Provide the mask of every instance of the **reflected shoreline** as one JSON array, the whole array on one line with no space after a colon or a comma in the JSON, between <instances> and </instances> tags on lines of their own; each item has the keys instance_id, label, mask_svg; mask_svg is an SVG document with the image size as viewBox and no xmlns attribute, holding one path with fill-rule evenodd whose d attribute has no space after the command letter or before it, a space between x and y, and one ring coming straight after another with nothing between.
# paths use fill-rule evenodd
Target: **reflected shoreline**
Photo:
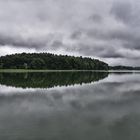
<instances>
[{"instance_id":1,"label":"reflected shoreline","mask_svg":"<svg viewBox=\"0 0 140 140\"><path fill-rule=\"evenodd\" d=\"M69 86L77 84L83 85L81 84L93 83L93 82L101 80L109 76L107 72L97 73L99 72L58 72L52 73L54 72L44 73L39 72L37 73L0 73L0 84L2 85L14 87L19 88L51 88L59 86Z\"/></svg>"}]
</instances>

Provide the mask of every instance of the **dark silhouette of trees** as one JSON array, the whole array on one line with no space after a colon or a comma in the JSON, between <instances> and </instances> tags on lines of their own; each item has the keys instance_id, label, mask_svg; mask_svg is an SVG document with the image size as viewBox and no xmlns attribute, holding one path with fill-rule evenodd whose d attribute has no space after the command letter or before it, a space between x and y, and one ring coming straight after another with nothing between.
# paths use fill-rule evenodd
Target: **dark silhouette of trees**
<instances>
[{"instance_id":1,"label":"dark silhouette of trees","mask_svg":"<svg viewBox=\"0 0 140 140\"><path fill-rule=\"evenodd\" d=\"M23 54L18 54L8 55L0 57L0 68L7 69L40 69L57 70L108 70L109 68L108 64L98 60L89 58L78 57L63 55L58 55L47 53L31 53L33 54L21 53Z\"/></svg>"},{"instance_id":2,"label":"dark silhouette of trees","mask_svg":"<svg viewBox=\"0 0 140 140\"><path fill-rule=\"evenodd\" d=\"M31 69L41 69L45 68L45 61L43 59L39 58L33 58L29 66L30 66ZM27 66L29 65L27 64L26 62Z\"/></svg>"},{"instance_id":3,"label":"dark silhouette of trees","mask_svg":"<svg viewBox=\"0 0 140 140\"><path fill-rule=\"evenodd\" d=\"M109 69L112 70L140 70L140 67L135 67L127 66L123 66L119 65L121 66L110 66Z\"/></svg>"}]
</instances>

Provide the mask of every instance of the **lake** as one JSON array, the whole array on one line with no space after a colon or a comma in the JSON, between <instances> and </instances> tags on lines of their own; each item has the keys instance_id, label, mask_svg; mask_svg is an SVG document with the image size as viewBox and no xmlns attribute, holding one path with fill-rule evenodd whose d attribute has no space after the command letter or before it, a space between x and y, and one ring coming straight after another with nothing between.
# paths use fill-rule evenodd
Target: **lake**
<instances>
[{"instance_id":1,"label":"lake","mask_svg":"<svg viewBox=\"0 0 140 140\"><path fill-rule=\"evenodd\" d=\"M118 73L98 72L50 72L34 73L0 73L0 140L140 140L140 100L140 73L122 72Z\"/></svg>"}]
</instances>

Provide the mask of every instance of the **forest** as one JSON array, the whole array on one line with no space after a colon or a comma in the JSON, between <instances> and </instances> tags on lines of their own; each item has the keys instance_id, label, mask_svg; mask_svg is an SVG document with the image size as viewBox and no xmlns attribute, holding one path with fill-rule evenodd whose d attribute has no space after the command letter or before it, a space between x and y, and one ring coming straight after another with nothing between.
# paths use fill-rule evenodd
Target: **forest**
<instances>
[{"instance_id":1,"label":"forest","mask_svg":"<svg viewBox=\"0 0 140 140\"><path fill-rule=\"evenodd\" d=\"M55 70L108 70L109 68L108 64L99 60L86 57L81 57L83 56L78 57L72 56L63 55L59 55L48 53L23 53L21 54L15 54L3 56L0 57L0 69L36 69Z\"/></svg>"},{"instance_id":2,"label":"forest","mask_svg":"<svg viewBox=\"0 0 140 140\"><path fill-rule=\"evenodd\" d=\"M112 70L140 70L140 67L126 66L118 65L120 66L110 66L109 69Z\"/></svg>"}]
</instances>

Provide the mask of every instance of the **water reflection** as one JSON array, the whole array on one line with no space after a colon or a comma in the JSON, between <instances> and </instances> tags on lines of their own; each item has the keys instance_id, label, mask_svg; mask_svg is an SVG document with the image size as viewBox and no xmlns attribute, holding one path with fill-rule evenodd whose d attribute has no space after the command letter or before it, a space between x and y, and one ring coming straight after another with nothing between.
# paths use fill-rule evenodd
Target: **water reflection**
<instances>
[{"instance_id":1,"label":"water reflection","mask_svg":"<svg viewBox=\"0 0 140 140\"><path fill-rule=\"evenodd\" d=\"M15 87L30 88L51 88L57 86L65 86L78 84L89 83L101 80L108 76L108 73L102 72L99 73L95 72L50 72L46 73L0 73L0 84L3 85L11 86Z\"/></svg>"},{"instance_id":2,"label":"water reflection","mask_svg":"<svg viewBox=\"0 0 140 140\"><path fill-rule=\"evenodd\" d=\"M5 140L47 140L60 140L64 139L69 140L83 140L87 139L104 140L140 140L139 128L140 130L140 109L139 111L140 103L140 74L120 74L122 75L112 73L106 78L94 83L90 84L86 84L81 86L57 87L49 89L23 89L5 86L1 86L0 94L1 92L2 94L5 88L5 93L6 93L6 89L10 88L8 95L1 94L0 99L0 139Z\"/></svg>"}]
</instances>

